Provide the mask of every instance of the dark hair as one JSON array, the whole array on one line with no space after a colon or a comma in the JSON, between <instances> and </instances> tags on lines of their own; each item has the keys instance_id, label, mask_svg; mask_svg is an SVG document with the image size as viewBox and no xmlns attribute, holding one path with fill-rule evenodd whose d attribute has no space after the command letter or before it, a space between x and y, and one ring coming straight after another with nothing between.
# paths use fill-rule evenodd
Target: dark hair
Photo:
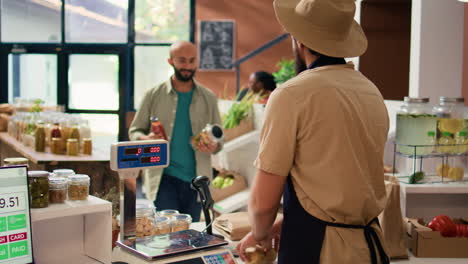
<instances>
[{"instance_id":1,"label":"dark hair","mask_svg":"<svg viewBox=\"0 0 468 264\"><path fill-rule=\"evenodd\" d=\"M271 91L273 91L276 87L276 83L273 75L267 72L263 71L258 71L254 73L256 80L257 81L261 82L266 90Z\"/></svg>"}]
</instances>

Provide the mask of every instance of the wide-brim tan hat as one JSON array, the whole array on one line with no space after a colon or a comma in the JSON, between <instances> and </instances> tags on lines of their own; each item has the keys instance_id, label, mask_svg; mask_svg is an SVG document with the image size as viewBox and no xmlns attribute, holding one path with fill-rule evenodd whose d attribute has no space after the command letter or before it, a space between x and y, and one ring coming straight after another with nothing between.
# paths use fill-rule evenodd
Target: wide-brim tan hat
<instances>
[{"instance_id":1,"label":"wide-brim tan hat","mask_svg":"<svg viewBox=\"0 0 468 264\"><path fill-rule=\"evenodd\" d=\"M367 50L367 39L360 25L354 20L355 6L354 0L275 0L273 4L277 18L280 23L284 28L288 32L296 39L309 48L324 55L335 57L356 57L361 55Z\"/></svg>"}]
</instances>

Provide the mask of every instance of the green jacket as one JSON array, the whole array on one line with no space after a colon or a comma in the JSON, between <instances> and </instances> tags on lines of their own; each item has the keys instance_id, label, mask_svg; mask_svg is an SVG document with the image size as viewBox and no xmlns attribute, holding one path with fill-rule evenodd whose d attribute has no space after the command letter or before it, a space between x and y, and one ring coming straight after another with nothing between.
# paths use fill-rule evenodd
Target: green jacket
<instances>
[{"instance_id":1,"label":"green jacket","mask_svg":"<svg viewBox=\"0 0 468 264\"><path fill-rule=\"evenodd\" d=\"M129 131L130 140L137 140L140 136L149 134L150 126L150 117L154 116L158 117L165 129L169 142L171 139L172 131L174 123L178 97L176 92L173 88L170 79L169 80L147 91L131 125ZM195 87L190 108L190 116L193 135L197 135L207 124L221 124L220 116L217 103L217 98L215 94L206 88L202 87L199 83L195 82ZM143 172L143 179L147 198L150 200L155 200L162 174L163 169L145 169ZM195 151L195 156L197 168L196 171L197 175L204 175L212 178L211 155Z\"/></svg>"}]
</instances>

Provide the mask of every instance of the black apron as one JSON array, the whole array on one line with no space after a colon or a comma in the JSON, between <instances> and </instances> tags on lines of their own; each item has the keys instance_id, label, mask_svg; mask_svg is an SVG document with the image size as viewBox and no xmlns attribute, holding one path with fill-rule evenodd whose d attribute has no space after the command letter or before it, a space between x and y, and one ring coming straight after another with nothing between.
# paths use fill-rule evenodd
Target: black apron
<instances>
[{"instance_id":1,"label":"black apron","mask_svg":"<svg viewBox=\"0 0 468 264\"><path fill-rule=\"evenodd\" d=\"M389 259L385 252L375 231L370 225L374 222L378 222L377 217L366 225L352 225L327 222L319 219L309 214L301 205L296 195L292 181L291 176L289 176L286 183L283 198L283 211L284 215L282 227L279 252L278 253L278 264L296 264L300 263L315 264L319 264L322 246L327 226L343 228L362 229L369 248L372 264L377 264L377 252L380 258L382 264L389 264ZM374 242L377 247L377 251L374 245Z\"/></svg>"}]
</instances>

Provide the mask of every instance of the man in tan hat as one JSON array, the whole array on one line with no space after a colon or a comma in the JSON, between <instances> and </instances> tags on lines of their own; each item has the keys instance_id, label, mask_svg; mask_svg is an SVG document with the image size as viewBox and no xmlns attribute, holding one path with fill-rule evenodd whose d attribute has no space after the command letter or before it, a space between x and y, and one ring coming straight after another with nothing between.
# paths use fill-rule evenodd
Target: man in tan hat
<instances>
[{"instance_id":1,"label":"man in tan hat","mask_svg":"<svg viewBox=\"0 0 468 264\"><path fill-rule=\"evenodd\" d=\"M272 94L267 105L259 152L255 164L258 169L252 188L248 211L253 231L243 239L237 248L242 259L246 260L245 249L257 245L267 250L275 237L280 236L278 264L315 263L335 264L342 263L390 263L385 251L377 217L384 208L385 200L385 191L383 175L383 152L388 130L388 116L382 96L376 86L350 64L346 64L344 58L363 55L367 47L367 40L360 26L354 20L355 5L354 0L274 0L274 8L278 19L286 31L292 35L293 49L296 59L297 76L277 88ZM276 219L282 194L284 219Z\"/></svg>"}]
</instances>

